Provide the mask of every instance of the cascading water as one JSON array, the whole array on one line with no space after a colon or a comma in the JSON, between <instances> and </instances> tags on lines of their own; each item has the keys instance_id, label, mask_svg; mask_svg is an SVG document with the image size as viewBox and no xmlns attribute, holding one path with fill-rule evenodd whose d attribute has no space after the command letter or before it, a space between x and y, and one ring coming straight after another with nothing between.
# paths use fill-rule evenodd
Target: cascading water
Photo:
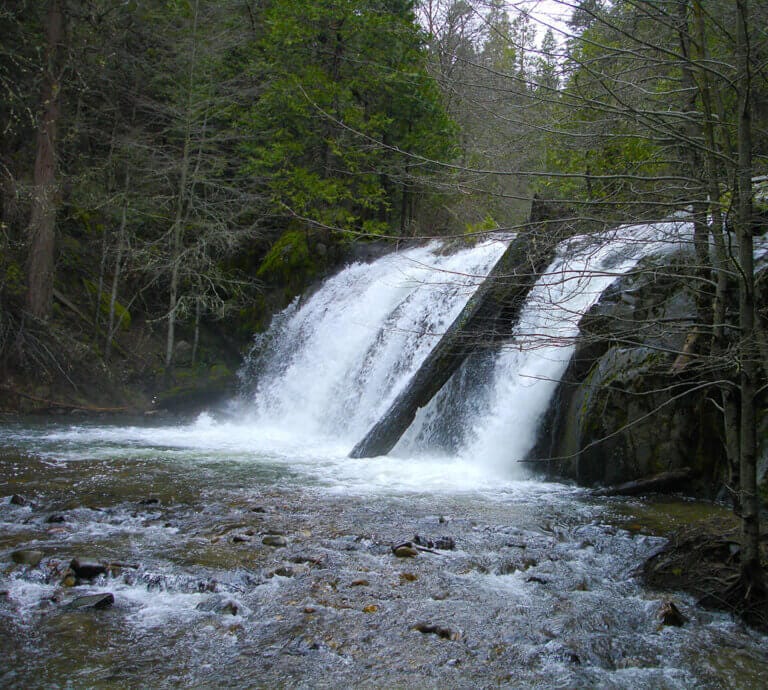
<instances>
[{"instance_id":1,"label":"cascading water","mask_svg":"<svg viewBox=\"0 0 768 690\"><path fill-rule=\"evenodd\" d=\"M321 289L303 304L294 304L282 315L270 332L258 340L246 369L256 380L254 390L248 394L247 417L270 433L301 434L323 444L334 440L346 452L388 406L416 370L506 248L505 241L490 241L449 254L443 254L439 243L387 256L370 265L354 264L324 283Z\"/></svg>"},{"instance_id":2,"label":"cascading water","mask_svg":"<svg viewBox=\"0 0 768 690\"><path fill-rule=\"evenodd\" d=\"M427 451L444 440L446 410L453 435L460 434L461 441L452 440L460 456L486 466L491 471L501 471L522 477L523 469L520 463L535 444L537 427L574 350L579 320L614 280L629 271L645 256L681 249L690 238L692 227L683 221L624 227L596 236L576 237L560 244L555 258L529 294L517 324L489 367L485 357L469 360L460 375L464 380L479 381L484 385L474 385L469 401L465 385L449 387L419 414L412 427L395 449L395 453L410 454Z\"/></svg>"},{"instance_id":3,"label":"cascading water","mask_svg":"<svg viewBox=\"0 0 768 690\"><path fill-rule=\"evenodd\" d=\"M371 265L353 265L331 279L303 305L295 304L280 317L271 331L257 343L248 370L257 382L248 402L254 409L243 413L267 434L301 435L326 444L335 439L335 452L346 452L384 412L433 347L503 251L503 244L499 241L441 256L438 244L386 257ZM398 458L447 453L482 471L509 478L524 476L520 462L535 442L537 425L570 358L580 318L614 279L632 268L642 256L674 248L690 228L683 222L626 227L598 237L576 237L562 243L552 263L530 292L518 323L496 356L482 347L435 399L419 413L413 425L391 454Z\"/></svg>"}]
</instances>

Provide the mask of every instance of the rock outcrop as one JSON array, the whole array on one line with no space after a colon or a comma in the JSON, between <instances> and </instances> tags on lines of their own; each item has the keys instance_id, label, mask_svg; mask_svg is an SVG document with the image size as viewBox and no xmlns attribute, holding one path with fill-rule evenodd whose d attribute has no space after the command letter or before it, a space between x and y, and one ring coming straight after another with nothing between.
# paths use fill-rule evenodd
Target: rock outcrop
<instances>
[{"instance_id":1,"label":"rock outcrop","mask_svg":"<svg viewBox=\"0 0 768 690\"><path fill-rule=\"evenodd\" d=\"M681 254L670 257L651 257L641 262L636 270L616 281L580 322L581 333L571 363L559 385L532 456L545 459L549 475L570 478L584 485L617 484L688 467L694 468L695 479L684 489L690 493L712 494L725 470L725 455L719 433L721 425L716 407L708 397L711 393L695 370L677 366L696 322L695 296L690 288L691 257Z\"/></svg>"}]
</instances>

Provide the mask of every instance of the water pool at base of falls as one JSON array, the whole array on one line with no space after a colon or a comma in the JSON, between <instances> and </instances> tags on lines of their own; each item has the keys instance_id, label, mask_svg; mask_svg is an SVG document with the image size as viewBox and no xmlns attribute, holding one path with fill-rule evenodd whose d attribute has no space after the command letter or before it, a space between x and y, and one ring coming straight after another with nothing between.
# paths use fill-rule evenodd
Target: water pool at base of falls
<instances>
[{"instance_id":1,"label":"water pool at base of falls","mask_svg":"<svg viewBox=\"0 0 768 690\"><path fill-rule=\"evenodd\" d=\"M270 441L271 451L257 450L258 433L249 439L231 423L208 416L186 424L159 426L12 424L4 427L6 449L0 456L0 474L5 478L0 500L0 648L3 658L0 687L105 687L466 688L470 687L617 688L758 688L768 666L765 639L723 614L703 611L686 594L645 590L637 578L638 566L664 542L661 538L623 529L619 511L631 515L633 502L590 498L586 492L566 485L473 474L451 457L350 460L325 448L314 453ZM93 579L67 580L72 559L109 564L109 570ZM71 609L78 596L111 592L115 603L103 610ZM665 601L673 600L688 621L682 628L663 626L659 616ZM418 536L428 549L411 558L397 558L391 548ZM15 563L13 553L40 551L41 561L34 566Z\"/></svg>"}]
</instances>

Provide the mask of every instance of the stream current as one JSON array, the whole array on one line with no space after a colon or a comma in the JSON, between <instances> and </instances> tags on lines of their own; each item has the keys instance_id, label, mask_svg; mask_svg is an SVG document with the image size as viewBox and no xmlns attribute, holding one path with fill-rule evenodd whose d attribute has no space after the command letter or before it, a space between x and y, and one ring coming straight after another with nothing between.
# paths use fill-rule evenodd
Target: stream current
<instances>
[{"instance_id":1,"label":"stream current","mask_svg":"<svg viewBox=\"0 0 768 690\"><path fill-rule=\"evenodd\" d=\"M616 276L635 265L641 244L676 245L684 223L634 232L642 241L597 250L573 243L563 249L532 294L512 338L499 353L473 358L420 416L389 457L352 461L346 453L395 397L505 248L501 241L445 254L435 245L347 268L311 297L287 310L256 345L243 370L243 396L228 407L175 423L121 420L94 422L11 420L0 425L0 686L32 688L260 687L269 688L584 688L759 688L768 669L766 640L724 614L705 611L683 593L648 591L636 576L640 564L665 542L639 525L635 515L648 510L640 501L592 498L581 489L526 477L519 462L535 440L535 425L570 354L568 343L580 315ZM683 500L654 506L655 522L685 521L720 509ZM682 627L662 626L660 611L672 600L687 619ZM85 608L82 596L110 593L114 599L106 609ZM73 574L71 560L100 564L106 572ZM395 556L393 547L406 542L417 548Z\"/></svg>"}]
</instances>

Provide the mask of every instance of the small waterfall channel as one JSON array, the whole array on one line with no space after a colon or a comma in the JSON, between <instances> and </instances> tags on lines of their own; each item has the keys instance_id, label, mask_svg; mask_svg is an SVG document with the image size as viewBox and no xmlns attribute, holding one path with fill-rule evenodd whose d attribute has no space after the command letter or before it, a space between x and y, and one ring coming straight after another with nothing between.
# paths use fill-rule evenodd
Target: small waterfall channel
<instances>
[{"instance_id":1,"label":"small waterfall channel","mask_svg":"<svg viewBox=\"0 0 768 690\"><path fill-rule=\"evenodd\" d=\"M678 249L691 233L686 222L627 228L597 243L576 237L564 243L531 292L518 322L503 343L479 348L416 419L389 456L352 460L347 453L393 401L506 248L503 238L449 252L436 243L348 267L277 317L270 331L258 338L241 374L243 395L228 406L181 422L3 420L0 424L0 682L2 687L514 688L761 688L768 665L766 640L725 615L704 611L686 594L645 590L636 576L640 564L664 543L638 522L650 510L654 524L673 526L721 512L716 507L675 500L649 507L631 500L593 498L578 488L526 478L521 462L535 440L536 426L570 357L580 317L616 277L626 272L645 254ZM688 619L683 627L662 626L658 612L672 599ZM392 549L407 540L422 546L415 557L401 558ZM88 607L91 595L112 596L104 608Z\"/></svg>"}]
</instances>

